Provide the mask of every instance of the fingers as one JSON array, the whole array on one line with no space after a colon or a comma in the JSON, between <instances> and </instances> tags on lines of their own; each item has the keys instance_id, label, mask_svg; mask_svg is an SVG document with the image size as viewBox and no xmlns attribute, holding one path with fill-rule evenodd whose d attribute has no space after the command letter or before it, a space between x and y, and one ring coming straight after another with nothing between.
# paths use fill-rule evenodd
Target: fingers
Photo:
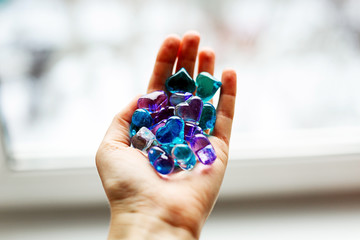
<instances>
[{"instance_id":1,"label":"fingers","mask_svg":"<svg viewBox=\"0 0 360 240\"><path fill-rule=\"evenodd\" d=\"M175 35L169 35L164 41L159 50L155 63L153 72L149 82L148 88L147 92L151 92L156 90L160 90L164 88L165 82L168 77L171 76L180 46L180 38Z\"/></svg>"},{"instance_id":2,"label":"fingers","mask_svg":"<svg viewBox=\"0 0 360 240\"><path fill-rule=\"evenodd\" d=\"M220 95L219 103L217 109L217 117L215 127L213 133L214 136L222 140L227 146L229 143L231 133L232 123L234 115L235 102L236 94L236 71L229 69L223 71L222 78L222 85Z\"/></svg>"},{"instance_id":3,"label":"fingers","mask_svg":"<svg viewBox=\"0 0 360 240\"><path fill-rule=\"evenodd\" d=\"M176 71L180 70L183 66L184 67L191 77L194 73L195 64L200 40L200 36L197 32L193 31L190 31L185 34L181 42L180 49L178 55L178 63L177 61Z\"/></svg>"},{"instance_id":4,"label":"fingers","mask_svg":"<svg viewBox=\"0 0 360 240\"><path fill-rule=\"evenodd\" d=\"M213 50L209 48L205 48L199 52L198 61L199 61L198 68L198 73L205 72L207 72L211 74L212 75L214 74L215 56L215 54Z\"/></svg>"},{"instance_id":5,"label":"fingers","mask_svg":"<svg viewBox=\"0 0 360 240\"><path fill-rule=\"evenodd\" d=\"M198 59L199 64L198 65L198 74L202 72L208 72L209 74L214 75L215 58L215 54L213 50L209 48L205 48L199 52ZM213 104L213 100L212 98L209 102L212 104ZM208 134L211 131L207 131Z\"/></svg>"},{"instance_id":6,"label":"fingers","mask_svg":"<svg viewBox=\"0 0 360 240\"><path fill-rule=\"evenodd\" d=\"M118 142L123 146L130 146L129 128L130 126L132 116L137 107L137 100L138 100L140 96L137 96L119 113L115 116L112 122L105 135L104 140L105 141L113 141Z\"/></svg>"}]
</instances>

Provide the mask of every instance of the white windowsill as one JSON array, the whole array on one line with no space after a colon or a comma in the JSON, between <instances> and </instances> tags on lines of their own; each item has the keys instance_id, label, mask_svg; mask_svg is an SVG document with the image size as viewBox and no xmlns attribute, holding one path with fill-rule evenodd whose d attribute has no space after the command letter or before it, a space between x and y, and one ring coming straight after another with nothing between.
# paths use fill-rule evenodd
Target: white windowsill
<instances>
[{"instance_id":1,"label":"white windowsill","mask_svg":"<svg viewBox=\"0 0 360 240\"><path fill-rule=\"evenodd\" d=\"M259 140L259 138L249 138L233 136L231 146L230 160L219 198L245 198L268 197L283 195L328 193L334 191L354 191L360 188L360 129L342 129L334 131L320 130L289 134L292 136L284 136ZM38 170L16 171L10 169L3 154L0 159L0 209L38 207L100 205L106 204L106 198L94 165L84 168L78 168L58 170Z\"/></svg>"}]
</instances>

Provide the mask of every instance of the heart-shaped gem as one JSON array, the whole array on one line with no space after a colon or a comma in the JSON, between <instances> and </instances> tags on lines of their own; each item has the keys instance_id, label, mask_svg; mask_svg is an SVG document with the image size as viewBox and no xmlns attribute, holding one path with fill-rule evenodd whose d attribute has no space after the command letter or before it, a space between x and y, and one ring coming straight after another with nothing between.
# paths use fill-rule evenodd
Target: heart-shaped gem
<instances>
[{"instance_id":1,"label":"heart-shaped gem","mask_svg":"<svg viewBox=\"0 0 360 240\"><path fill-rule=\"evenodd\" d=\"M215 107L211 104L209 103L205 103L203 107L199 123L199 126L203 129L201 130L213 129L215 125L216 119L216 111Z\"/></svg>"},{"instance_id":2,"label":"heart-shaped gem","mask_svg":"<svg viewBox=\"0 0 360 240\"><path fill-rule=\"evenodd\" d=\"M171 117L166 121L165 126L159 128L156 133L156 139L162 144L168 144L172 143L173 144L182 143L184 140L184 122L181 118L177 116L172 116L174 117Z\"/></svg>"},{"instance_id":3,"label":"heart-shaped gem","mask_svg":"<svg viewBox=\"0 0 360 240\"><path fill-rule=\"evenodd\" d=\"M221 87L222 83L221 82L216 80L213 76L206 72L203 72L199 74L196 79L197 90L196 91L196 95L200 97L204 102L208 101L213 97L217 90Z\"/></svg>"},{"instance_id":4,"label":"heart-shaped gem","mask_svg":"<svg viewBox=\"0 0 360 240\"><path fill-rule=\"evenodd\" d=\"M180 117L185 121L191 121L196 123L199 121L201 114L203 106L203 102L199 97L195 96L189 98L186 102L180 103L176 106L175 110L175 114Z\"/></svg>"},{"instance_id":5,"label":"heart-shaped gem","mask_svg":"<svg viewBox=\"0 0 360 240\"><path fill-rule=\"evenodd\" d=\"M193 96L192 93L188 92L182 93L184 92L176 92L172 94L169 99L171 105L175 106L180 103L183 102L184 102L188 99Z\"/></svg>"},{"instance_id":6,"label":"heart-shaped gem","mask_svg":"<svg viewBox=\"0 0 360 240\"><path fill-rule=\"evenodd\" d=\"M132 123L136 126L140 128L141 127L145 127L150 128L153 123L153 120L151 114L150 116L150 112L145 109L141 109L143 108L135 110L135 111L132 116Z\"/></svg>"},{"instance_id":7,"label":"heart-shaped gem","mask_svg":"<svg viewBox=\"0 0 360 240\"><path fill-rule=\"evenodd\" d=\"M139 98L137 103L137 107L139 108L143 108L151 112L153 112L157 111L166 106L168 102L168 98L164 91L154 91L154 92L147 94Z\"/></svg>"},{"instance_id":8,"label":"heart-shaped gem","mask_svg":"<svg viewBox=\"0 0 360 240\"><path fill-rule=\"evenodd\" d=\"M192 140L191 139L190 144L191 148L201 163L206 164L204 165L209 165L213 163L217 157L214 149L210 142L206 136L202 134L196 134Z\"/></svg>"},{"instance_id":9,"label":"heart-shaped gem","mask_svg":"<svg viewBox=\"0 0 360 240\"><path fill-rule=\"evenodd\" d=\"M161 174L167 174L171 173L174 169L174 161L161 147L155 146L150 149L148 153L148 157L151 164L152 164L156 171L160 173Z\"/></svg>"},{"instance_id":10,"label":"heart-shaped gem","mask_svg":"<svg viewBox=\"0 0 360 240\"><path fill-rule=\"evenodd\" d=\"M175 161L178 165L179 167L185 170L189 170L193 168L195 166L196 162L196 158L193 152L187 144L178 144L174 146L172 150L172 156Z\"/></svg>"},{"instance_id":11,"label":"heart-shaped gem","mask_svg":"<svg viewBox=\"0 0 360 240\"><path fill-rule=\"evenodd\" d=\"M195 91L196 87L195 81L194 81L184 68L181 68L180 70L173 75L168 78L165 83L166 90L172 93L179 92L189 92L191 93Z\"/></svg>"}]
</instances>

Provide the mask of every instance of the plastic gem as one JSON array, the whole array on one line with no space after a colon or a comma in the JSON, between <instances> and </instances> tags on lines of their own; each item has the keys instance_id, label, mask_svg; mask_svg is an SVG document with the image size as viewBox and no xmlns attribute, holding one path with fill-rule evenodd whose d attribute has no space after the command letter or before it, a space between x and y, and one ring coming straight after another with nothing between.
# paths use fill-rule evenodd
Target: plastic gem
<instances>
[{"instance_id":1,"label":"plastic gem","mask_svg":"<svg viewBox=\"0 0 360 240\"><path fill-rule=\"evenodd\" d=\"M202 129L203 130L209 129L213 129L215 125L216 119L216 111L215 107L211 104L209 103L205 103L203 107L199 123L199 125Z\"/></svg>"},{"instance_id":2,"label":"plastic gem","mask_svg":"<svg viewBox=\"0 0 360 240\"><path fill-rule=\"evenodd\" d=\"M132 146L142 151L146 151L154 144L156 145L157 143L155 137L155 136L148 128L144 127L142 127L131 139Z\"/></svg>"},{"instance_id":3,"label":"plastic gem","mask_svg":"<svg viewBox=\"0 0 360 240\"><path fill-rule=\"evenodd\" d=\"M184 92L177 92L173 93L170 97L170 101L169 99L171 105L175 106L180 103L183 102L184 102L188 99L193 96L192 93L188 92L182 93Z\"/></svg>"},{"instance_id":4,"label":"plastic gem","mask_svg":"<svg viewBox=\"0 0 360 240\"><path fill-rule=\"evenodd\" d=\"M165 83L166 90L172 93L179 92L189 92L191 93L195 91L196 87L195 81L194 81L184 68L181 68L180 70L173 75L168 78Z\"/></svg>"},{"instance_id":5,"label":"plastic gem","mask_svg":"<svg viewBox=\"0 0 360 240\"><path fill-rule=\"evenodd\" d=\"M206 136L202 134L196 134L192 140L190 142L191 149L192 149L200 162L206 165L209 165L213 163L217 157L214 149L210 142Z\"/></svg>"},{"instance_id":6,"label":"plastic gem","mask_svg":"<svg viewBox=\"0 0 360 240\"><path fill-rule=\"evenodd\" d=\"M135 126L140 127L145 127L149 128L153 123L153 120L150 114L150 112L145 109L136 109L132 116L132 122Z\"/></svg>"},{"instance_id":7,"label":"plastic gem","mask_svg":"<svg viewBox=\"0 0 360 240\"><path fill-rule=\"evenodd\" d=\"M177 116L179 116L185 120L183 121L192 121L197 123L199 121L201 114L203 106L203 102L199 97L195 96L194 96L190 98L185 102L176 105L175 112Z\"/></svg>"},{"instance_id":8,"label":"plastic gem","mask_svg":"<svg viewBox=\"0 0 360 240\"><path fill-rule=\"evenodd\" d=\"M195 166L196 162L196 158L194 154L187 144L178 144L174 146L172 150L172 156L175 161L178 165L179 167L185 170L189 170L193 168Z\"/></svg>"},{"instance_id":9,"label":"plastic gem","mask_svg":"<svg viewBox=\"0 0 360 240\"><path fill-rule=\"evenodd\" d=\"M147 109L148 111L153 112L160 110L161 108L166 106L168 102L168 98L164 91L154 91L154 92L147 94L139 98L137 103L137 107Z\"/></svg>"},{"instance_id":10,"label":"plastic gem","mask_svg":"<svg viewBox=\"0 0 360 240\"><path fill-rule=\"evenodd\" d=\"M221 82L216 80L213 76L206 72L202 72L197 76L196 81L197 88L196 95L198 96L205 102L209 101L214 95L219 88L220 88L222 84Z\"/></svg>"},{"instance_id":11,"label":"plastic gem","mask_svg":"<svg viewBox=\"0 0 360 240\"><path fill-rule=\"evenodd\" d=\"M171 143L175 144L178 143L182 143L184 140L184 122L181 118L177 116L172 116L174 117L171 117L166 121L165 126L159 128L156 133L156 139L162 144L167 144Z\"/></svg>"},{"instance_id":12,"label":"plastic gem","mask_svg":"<svg viewBox=\"0 0 360 240\"><path fill-rule=\"evenodd\" d=\"M159 147L155 146L156 147L153 147L149 150L148 155L150 163L152 164L157 172L161 174L167 174L171 173L174 169L174 161L164 150Z\"/></svg>"}]
</instances>

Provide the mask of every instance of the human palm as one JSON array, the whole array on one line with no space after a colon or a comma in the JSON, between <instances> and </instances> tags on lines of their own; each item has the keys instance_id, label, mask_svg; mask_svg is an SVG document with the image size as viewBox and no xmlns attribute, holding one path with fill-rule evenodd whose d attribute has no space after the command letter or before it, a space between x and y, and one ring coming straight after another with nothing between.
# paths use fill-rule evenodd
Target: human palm
<instances>
[{"instance_id":1,"label":"human palm","mask_svg":"<svg viewBox=\"0 0 360 240\"><path fill-rule=\"evenodd\" d=\"M217 159L210 167L198 163L192 171L181 171L165 176L157 174L150 164L146 155L137 149L130 147L129 130L132 115L135 110L138 97L133 100L124 110L116 115L103 140L96 155L97 167L106 193L110 203L112 216L124 215L128 218L140 215L142 219L155 218L170 226L182 229L187 232L194 238L198 238L202 227L216 200L225 171L228 158L229 141L234 110L236 90L236 73L232 70L224 70L222 76L222 85L217 112L217 119L213 134L209 138L217 154ZM198 49L200 38L196 32L187 32L181 41L177 36L171 35L165 39L158 53L153 72L148 87L148 92L164 89L166 79L173 73L174 66L177 59L175 71L183 67L193 76L196 60L198 57L198 72L206 71L213 75L214 70L215 56L212 50L204 49L198 53Z\"/></svg>"}]
</instances>

